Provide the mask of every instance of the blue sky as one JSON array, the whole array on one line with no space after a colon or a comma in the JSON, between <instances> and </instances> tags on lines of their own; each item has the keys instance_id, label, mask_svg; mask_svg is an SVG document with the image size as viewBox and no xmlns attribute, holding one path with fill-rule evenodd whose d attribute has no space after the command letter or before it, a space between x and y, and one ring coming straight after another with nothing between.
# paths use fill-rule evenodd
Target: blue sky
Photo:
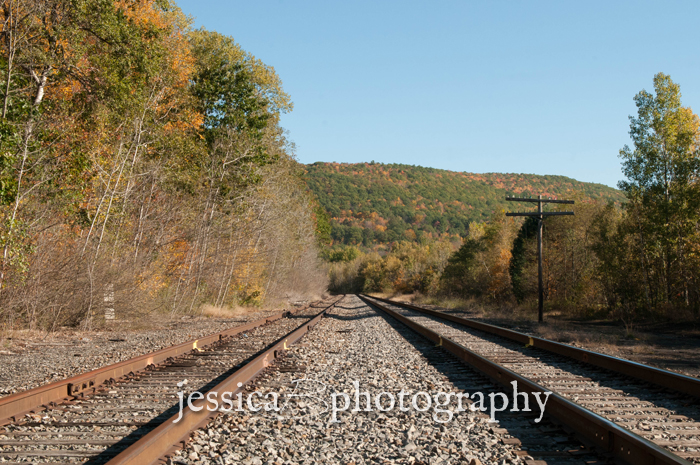
<instances>
[{"instance_id":1,"label":"blue sky","mask_svg":"<svg viewBox=\"0 0 700 465\"><path fill-rule=\"evenodd\" d=\"M282 123L297 146L297 157L303 164L318 161L404 163L460 171L556 174L614 186L622 177L617 153L629 140L629 115L637 112L632 97L642 89L653 90L652 80L655 73L664 72L681 85L684 105L700 111L700 1L693 1L452 1L391 1L175 0L185 13L195 18L195 24L233 37L243 48L276 69L295 105L293 112L283 116Z\"/></svg>"}]
</instances>

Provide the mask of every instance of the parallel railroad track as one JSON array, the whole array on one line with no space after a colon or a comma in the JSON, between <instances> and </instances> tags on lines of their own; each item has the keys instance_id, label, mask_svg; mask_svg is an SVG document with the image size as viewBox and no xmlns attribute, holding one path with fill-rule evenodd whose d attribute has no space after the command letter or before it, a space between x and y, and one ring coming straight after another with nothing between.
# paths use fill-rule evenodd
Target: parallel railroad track
<instances>
[{"instance_id":1,"label":"parallel railroad track","mask_svg":"<svg viewBox=\"0 0 700 465\"><path fill-rule=\"evenodd\" d=\"M545 420L537 424L525 414L503 412L493 430L504 444L512 444L527 464L575 463L680 464L700 463L700 410L696 395L700 390L700 380L594 353L438 312L380 299L362 297L368 303L380 309L432 342L435 349L422 349L424 356L459 388L495 392L499 385L508 389L515 379L521 392L555 391L547 405ZM218 413L185 409L180 423L171 422L179 414L177 391L242 392L270 364L275 372L299 371L283 357L286 348L307 333L342 297L334 302L318 303L286 315L278 314L213 336L140 357L64 381L0 399L0 447L0 463L77 463L140 464L164 462L188 439L192 431L207 424ZM186 379L185 387L177 386Z\"/></svg>"},{"instance_id":2,"label":"parallel railroad track","mask_svg":"<svg viewBox=\"0 0 700 465\"><path fill-rule=\"evenodd\" d=\"M0 464L33 463L111 463L153 463L175 450L180 442L186 439L191 429L206 423L212 415L205 410L195 413L186 408L182 420L176 424L172 422L179 412L178 390L203 392L224 387L233 392L241 389L283 352L285 348L303 336L336 302L315 303L291 313L279 314L196 341L179 345L53 384L0 399L0 432Z\"/></svg>"},{"instance_id":3,"label":"parallel railroad track","mask_svg":"<svg viewBox=\"0 0 700 465\"><path fill-rule=\"evenodd\" d=\"M297 413L282 414L282 421L256 421L248 417L223 416L196 433L183 452L173 457L177 463L195 464L204 457L212 463L244 463L396 463L422 465L430 463L476 463L469 459L479 453L484 463L515 463L527 465L610 465L614 463L607 455L583 444L565 428L546 419L536 422L539 413L503 412L498 415L499 424L488 424L489 415L468 410L444 424L437 424L431 413L405 413L391 409L382 414L365 410L342 413L339 424L326 423L329 417L310 419L314 415L297 403L289 408ZM380 390L397 393L402 388L414 389L418 386L431 392L480 392L486 396L503 390L484 374L465 365L459 358L451 356L394 320L351 296L335 308L321 330L315 331L301 348L295 350L290 358L302 364L295 367L305 374L296 373L293 378L308 378L325 384L337 392L350 384L350 379ZM272 386L292 387L292 377L280 370L270 370L256 380L256 391L265 392ZM301 413L300 422L295 422L288 417ZM362 432L363 420L371 426ZM532 457L545 458L546 462L537 461ZM372 384L382 377L382 384ZM283 459L277 454L285 450ZM413 373L404 373L409 366ZM277 451L271 454L269 446Z\"/></svg>"},{"instance_id":4,"label":"parallel railroad track","mask_svg":"<svg viewBox=\"0 0 700 465\"><path fill-rule=\"evenodd\" d=\"M508 389L512 380L518 380L519 387L528 383L536 390L550 390L556 394L548 406L549 413L561 424L569 426L585 441L630 464L685 463L700 463L700 404L697 397L700 393L700 380L529 336L435 311L388 300L363 297L366 301L390 314L474 366Z\"/></svg>"}]
</instances>

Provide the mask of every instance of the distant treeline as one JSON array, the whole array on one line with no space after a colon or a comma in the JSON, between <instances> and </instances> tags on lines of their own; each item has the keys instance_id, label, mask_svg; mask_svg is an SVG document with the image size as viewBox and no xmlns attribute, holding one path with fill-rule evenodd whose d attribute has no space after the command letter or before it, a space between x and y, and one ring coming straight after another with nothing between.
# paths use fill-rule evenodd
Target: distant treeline
<instances>
[{"instance_id":1,"label":"distant treeline","mask_svg":"<svg viewBox=\"0 0 700 465\"><path fill-rule=\"evenodd\" d=\"M575 196L588 199L621 202L624 198L621 192L604 185L580 182L563 176L547 176L491 173L483 174L464 173L409 165L372 163L346 164L317 162L306 167L306 181L331 219L331 237L334 244L361 245L365 247L382 246L395 241L410 241L433 240L442 237L467 238L470 223L487 221L495 211L509 210L514 206L505 201L506 194L525 196L541 194L550 197Z\"/></svg>"},{"instance_id":2,"label":"distant treeline","mask_svg":"<svg viewBox=\"0 0 700 465\"><path fill-rule=\"evenodd\" d=\"M99 321L112 306L119 320L159 310L171 314L198 310L203 302L220 307L260 303L266 299L292 297L325 290L325 274L317 266L315 199L306 191L297 162L279 124L280 115L293 107L274 69L242 49L232 38L203 29L191 29L192 21L170 0L5 0L1 5L0 104L0 322L7 327L46 327Z\"/></svg>"},{"instance_id":3,"label":"distant treeline","mask_svg":"<svg viewBox=\"0 0 700 465\"><path fill-rule=\"evenodd\" d=\"M547 217L544 222L544 283L547 308L584 314L602 312L627 321L642 317L699 318L700 314L700 128L698 116L681 104L679 86L663 73L654 77L654 93L642 91L634 97L639 113L631 118L630 133L634 146L623 148L619 154L626 180L619 183L625 202L616 203L617 195L593 197L576 195L575 216ZM331 265L331 288L338 292L420 292L435 296L454 295L491 301L532 304L537 297L536 219L515 219L497 211L486 221L471 221L464 238L420 236L417 241L392 242L389 252L379 252L341 244L323 252ZM351 205L375 206L375 202L346 203L342 204L344 218L358 218L358 211L349 212ZM393 166L410 185L409 173L419 171L436 175L435 171ZM362 171L360 165L326 165L324 172L332 169ZM366 187L357 180L359 187L343 198L350 197L381 182L377 179ZM377 201L376 207L387 214L396 211ZM337 195L334 187L321 202ZM546 196L557 194L540 185ZM365 170L383 170L370 164ZM348 179L343 174L327 179ZM442 204L450 204L447 196Z\"/></svg>"}]
</instances>

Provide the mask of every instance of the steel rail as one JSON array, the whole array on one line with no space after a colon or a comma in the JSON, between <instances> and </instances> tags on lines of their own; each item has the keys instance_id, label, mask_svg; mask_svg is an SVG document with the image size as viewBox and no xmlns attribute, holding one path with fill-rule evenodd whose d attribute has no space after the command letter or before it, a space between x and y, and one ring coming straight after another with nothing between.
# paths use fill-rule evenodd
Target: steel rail
<instances>
[{"instance_id":1,"label":"steel rail","mask_svg":"<svg viewBox=\"0 0 700 465\"><path fill-rule=\"evenodd\" d=\"M207 346L224 338L245 332L273 321L283 318L288 312L279 312L260 319L216 333L136 357L42 386L0 398L0 426L17 421L26 414L35 412L41 409L48 409L73 397L95 392L99 386L110 380L114 380L145 369L149 366L157 364L199 348Z\"/></svg>"},{"instance_id":2,"label":"steel rail","mask_svg":"<svg viewBox=\"0 0 700 465\"><path fill-rule=\"evenodd\" d=\"M448 314L440 311L427 309L409 304L371 296L366 297L413 310L509 339L530 347L534 347L601 368L606 369L672 390L700 398L700 379L658 368L580 348L515 331L493 325Z\"/></svg>"},{"instance_id":3,"label":"steel rail","mask_svg":"<svg viewBox=\"0 0 700 465\"><path fill-rule=\"evenodd\" d=\"M688 461L588 410L555 393L551 393L545 414L570 427L587 443L630 465L692 465ZM546 392L548 389L472 351L448 338L417 323L393 310L369 299L386 300L361 295L360 298L366 303L380 309L424 337L453 354L500 385L512 389L511 382L516 381L519 391L528 393L531 403L535 403L533 392Z\"/></svg>"},{"instance_id":4,"label":"steel rail","mask_svg":"<svg viewBox=\"0 0 700 465\"><path fill-rule=\"evenodd\" d=\"M192 410L188 405L183 408L181 420L174 422L181 415L177 413L150 432L142 437L132 445L110 460L106 465L141 465L157 463L179 448L189 439L191 432L206 425L212 418L220 414L219 410L210 411L205 406L206 402L211 402L210 396L217 400L218 405L222 405L221 396L224 392L231 393L231 398L245 389L245 385L249 383L287 349L288 345L295 343L314 327L326 313L342 300L343 296L298 328L279 340L271 347L230 376L208 391L202 393L207 398L191 402L196 410Z\"/></svg>"}]
</instances>

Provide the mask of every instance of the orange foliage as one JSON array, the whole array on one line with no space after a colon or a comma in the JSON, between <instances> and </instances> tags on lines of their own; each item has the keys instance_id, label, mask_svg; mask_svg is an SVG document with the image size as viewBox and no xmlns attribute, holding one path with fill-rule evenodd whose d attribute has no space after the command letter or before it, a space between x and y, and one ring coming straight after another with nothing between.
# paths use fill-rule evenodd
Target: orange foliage
<instances>
[{"instance_id":1,"label":"orange foliage","mask_svg":"<svg viewBox=\"0 0 700 465\"><path fill-rule=\"evenodd\" d=\"M174 108L182 106L186 88L195 70L195 59L185 33L188 26L188 20L178 12L163 11L154 0L145 0L137 2L125 0L119 0L116 4L117 8L121 9L128 18L145 31L151 29L157 29L163 31L162 44L166 49L167 67L163 76L156 78L164 87L164 94L157 106L159 116L170 114ZM190 109L180 111L177 120L168 122L164 128L166 132L181 131L199 128L203 122L203 115Z\"/></svg>"}]
</instances>

